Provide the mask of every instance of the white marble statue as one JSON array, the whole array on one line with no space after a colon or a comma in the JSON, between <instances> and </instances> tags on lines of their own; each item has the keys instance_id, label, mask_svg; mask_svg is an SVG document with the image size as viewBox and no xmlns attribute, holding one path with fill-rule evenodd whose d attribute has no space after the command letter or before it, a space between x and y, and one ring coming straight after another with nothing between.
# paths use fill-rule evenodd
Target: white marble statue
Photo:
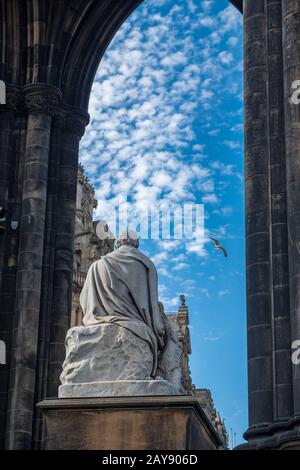
<instances>
[{"instance_id":1,"label":"white marble statue","mask_svg":"<svg viewBox=\"0 0 300 470\"><path fill-rule=\"evenodd\" d=\"M83 326L70 328L66 338L66 355L61 376L60 397L91 396L142 395L157 394L180 394L181 381L180 354L177 339L158 301L157 276L156 268L150 259L138 249L139 241L136 234L131 231L125 231L116 242L116 250L106 255L91 265L80 298L80 302L84 314Z\"/></svg>"}]
</instances>

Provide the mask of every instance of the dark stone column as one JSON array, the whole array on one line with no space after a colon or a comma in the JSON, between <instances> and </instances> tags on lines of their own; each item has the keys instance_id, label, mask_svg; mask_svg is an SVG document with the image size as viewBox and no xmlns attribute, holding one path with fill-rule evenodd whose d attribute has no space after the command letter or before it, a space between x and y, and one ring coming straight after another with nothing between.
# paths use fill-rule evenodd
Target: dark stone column
<instances>
[{"instance_id":1,"label":"dark stone column","mask_svg":"<svg viewBox=\"0 0 300 470\"><path fill-rule=\"evenodd\" d=\"M64 344L66 332L70 325L72 298L74 235L75 216L79 143L89 119L88 114L75 110L67 110L61 144L61 158L59 174L60 174L57 199L57 204L58 210L56 220L55 260L51 322L47 394L48 398L57 396L62 363L65 356L65 348Z\"/></svg>"},{"instance_id":2,"label":"dark stone column","mask_svg":"<svg viewBox=\"0 0 300 470\"><path fill-rule=\"evenodd\" d=\"M284 55L285 97L285 119L287 162L287 186L288 208L289 248L290 301L291 305L290 311L291 323L291 341L300 340L300 104L291 98L295 90L292 86L295 80L300 80L300 4L298 0L283 0L283 39ZM293 365L293 386L294 416L300 420L300 366Z\"/></svg>"},{"instance_id":3,"label":"dark stone column","mask_svg":"<svg viewBox=\"0 0 300 470\"><path fill-rule=\"evenodd\" d=\"M280 0L244 0L245 45L245 150L246 182L247 282L249 388L249 413L250 429L245 435L250 438L259 433L268 432L271 424L277 422L284 422L292 416L292 385L291 374L289 294L287 216L285 139L284 132L283 75L282 39L282 9Z\"/></svg>"},{"instance_id":4,"label":"dark stone column","mask_svg":"<svg viewBox=\"0 0 300 470\"><path fill-rule=\"evenodd\" d=\"M36 374L36 382L35 401L38 402L47 397L47 380L51 323L52 300L55 257L56 221L58 213L58 191L60 167L62 132L64 125L64 118L61 109L52 119L48 176L47 200L46 213L43 263L42 278L42 293L40 309L38 351ZM39 408L35 408L34 419L34 423L33 448L39 449L42 437L42 417Z\"/></svg>"},{"instance_id":5,"label":"dark stone column","mask_svg":"<svg viewBox=\"0 0 300 470\"><path fill-rule=\"evenodd\" d=\"M245 147L247 266L248 363L249 389L249 415L250 427L244 437L250 441L244 448L285 448L293 439L293 446L299 448L299 434L295 427L300 407L300 384L299 366L292 374L291 340L300 338L300 307L298 287L300 276L300 251L298 245L300 234L300 220L297 202L300 192L300 173L298 165L300 147L299 124L300 112L291 106L292 81L300 78L300 6L298 1L280 0L243 0L245 34Z\"/></svg>"},{"instance_id":6,"label":"dark stone column","mask_svg":"<svg viewBox=\"0 0 300 470\"><path fill-rule=\"evenodd\" d=\"M20 149L18 136L15 136L15 123L21 124L20 119L15 116L19 110L19 89L16 87L7 87L6 94L6 100L7 104L0 107L0 206L5 208L7 212L5 228L5 232L0 234L0 340L4 341L6 346L6 364L0 364L0 449L4 444L7 398L9 378L10 355L12 324L15 294L15 285L17 253L17 242L18 230L11 230L11 220L19 220L15 202L18 195L18 176L17 171L21 166L19 152L16 152L16 148Z\"/></svg>"},{"instance_id":7,"label":"dark stone column","mask_svg":"<svg viewBox=\"0 0 300 470\"><path fill-rule=\"evenodd\" d=\"M273 335L272 326L272 283L271 232L270 176L268 138L268 116L269 112L268 103L267 82L268 76L267 24L264 0L245 0L244 5L244 34L245 70L245 171L246 217L247 269L247 305L248 327L248 364L249 396L249 417L250 429L262 426L266 426L273 421L273 390L272 339Z\"/></svg>"},{"instance_id":8,"label":"dark stone column","mask_svg":"<svg viewBox=\"0 0 300 470\"><path fill-rule=\"evenodd\" d=\"M59 91L51 86L35 84L24 88L24 101L28 116L24 170L24 176L18 265L12 351L12 355L10 371L10 385L6 434L6 447L12 449L31 449L31 442L35 384L35 373L37 354L40 303L41 299L41 282L44 242L44 233L46 209L51 116L59 103Z\"/></svg>"},{"instance_id":9,"label":"dark stone column","mask_svg":"<svg viewBox=\"0 0 300 470\"><path fill-rule=\"evenodd\" d=\"M272 339L273 357L273 399L274 421L285 421L293 415L292 398L292 373L290 349L289 275L287 215L286 174L285 131L284 123L283 74L282 27L282 0L267 0L265 4L267 18L268 44L268 126L268 141L270 176L271 237L270 246L272 254L272 325L273 335Z\"/></svg>"}]
</instances>

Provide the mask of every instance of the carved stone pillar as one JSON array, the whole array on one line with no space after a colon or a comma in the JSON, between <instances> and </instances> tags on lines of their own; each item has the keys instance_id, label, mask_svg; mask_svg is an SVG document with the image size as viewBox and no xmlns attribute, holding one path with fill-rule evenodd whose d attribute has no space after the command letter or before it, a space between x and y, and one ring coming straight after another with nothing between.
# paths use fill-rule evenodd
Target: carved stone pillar
<instances>
[{"instance_id":1,"label":"carved stone pillar","mask_svg":"<svg viewBox=\"0 0 300 470\"><path fill-rule=\"evenodd\" d=\"M247 275L249 410L250 429L247 434L249 438L260 433L268 432L268 426L277 421L287 419L292 415L291 400L292 393L291 380L289 297L287 224L286 215L286 190L283 91L281 4L279 0L259 0L255 2L245 0L244 5L245 45L245 118L246 133L245 137L247 246Z\"/></svg>"},{"instance_id":2,"label":"carved stone pillar","mask_svg":"<svg viewBox=\"0 0 300 470\"><path fill-rule=\"evenodd\" d=\"M254 5L251 0L247 0L244 4L244 17L245 83L245 177L246 211L247 269L247 303L248 325L248 353L249 415L250 427L271 423L273 419L272 334L272 299L271 286L272 278L270 238L271 234L270 177L268 143L268 117L267 72L267 27L264 0L257 0Z\"/></svg>"},{"instance_id":3,"label":"carved stone pillar","mask_svg":"<svg viewBox=\"0 0 300 470\"><path fill-rule=\"evenodd\" d=\"M58 193L60 166L62 134L64 125L64 117L63 112L60 108L52 119L49 160L48 177L47 202L46 209L45 234L42 280L42 293L40 309L39 330L37 365L36 370L35 401L39 401L43 399L47 396L47 381L51 319L55 256L56 225L58 210ZM34 426L33 447L36 449L40 448L42 433L42 422L40 410L35 407L34 418Z\"/></svg>"},{"instance_id":4,"label":"carved stone pillar","mask_svg":"<svg viewBox=\"0 0 300 470\"><path fill-rule=\"evenodd\" d=\"M65 348L64 344L66 332L70 326L72 302L73 262L74 246L74 233L76 206L76 197L78 162L79 143L89 119L89 115L78 110L67 109L61 143L61 155L57 201L57 205L55 251L55 263L53 285L53 292L50 341L48 375L47 396L57 396L62 363L65 356Z\"/></svg>"},{"instance_id":5,"label":"carved stone pillar","mask_svg":"<svg viewBox=\"0 0 300 470\"><path fill-rule=\"evenodd\" d=\"M300 410L300 385L296 367L292 367L291 341L300 335L299 283L300 273L300 258L298 250L298 241L300 234L298 203L300 186L297 182L297 171L299 123L297 113L290 103L292 79L296 80L300 69L299 55L300 33L300 6L297 0L243 0L245 69L245 185L246 207L248 355L249 415L249 430L244 434L248 442L243 448L257 449L264 448L300 448L297 415Z\"/></svg>"},{"instance_id":6,"label":"carved stone pillar","mask_svg":"<svg viewBox=\"0 0 300 470\"><path fill-rule=\"evenodd\" d=\"M17 261L18 247L18 227L12 228L12 221L19 221L19 208L18 202L19 198L18 187L18 183L22 170L21 147L22 134L24 131L24 119L19 116L21 104L21 94L18 87L10 86L6 88L6 105L0 105L0 206L7 210L6 219L6 231L0 234L0 334L1 340L5 342L6 348L6 363L1 366L0 377L0 449L4 444L7 398L9 376L12 323L14 307L15 293L15 285Z\"/></svg>"},{"instance_id":7,"label":"carved stone pillar","mask_svg":"<svg viewBox=\"0 0 300 470\"><path fill-rule=\"evenodd\" d=\"M298 83L299 89L300 71L300 5L298 0L283 0L283 37L284 59L285 93L285 120L287 160L287 184L288 206L289 248L290 299L291 303L290 315L291 317L291 339L292 343L300 340L300 103L292 99L295 88L294 83ZM293 364L293 397L294 419L300 423L300 365Z\"/></svg>"},{"instance_id":8,"label":"carved stone pillar","mask_svg":"<svg viewBox=\"0 0 300 470\"><path fill-rule=\"evenodd\" d=\"M28 116L26 142L22 204L22 210L20 226L19 252L16 291L16 300L12 344L12 354L10 370L10 384L6 433L6 448L29 449L31 445L32 421L33 415L38 338L44 241L44 234L46 210L51 118L60 101L60 91L54 87L47 85L34 84L23 88L24 103Z\"/></svg>"}]
</instances>

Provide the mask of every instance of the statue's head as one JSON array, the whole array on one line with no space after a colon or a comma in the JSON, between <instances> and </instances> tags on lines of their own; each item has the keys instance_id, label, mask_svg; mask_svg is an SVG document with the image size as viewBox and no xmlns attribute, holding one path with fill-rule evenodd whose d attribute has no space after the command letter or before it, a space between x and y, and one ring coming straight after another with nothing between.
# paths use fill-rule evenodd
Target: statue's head
<instances>
[{"instance_id":1,"label":"statue's head","mask_svg":"<svg viewBox=\"0 0 300 470\"><path fill-rule=\"evenodd\" d=\"M139 244L139 239L137 234L135 231L126 229L128 230L123 231L120 235L116 242L116 248L118 248L123 245L127 245L132 246L136 248L138 248Z\"/></svg>"}]
</instances>

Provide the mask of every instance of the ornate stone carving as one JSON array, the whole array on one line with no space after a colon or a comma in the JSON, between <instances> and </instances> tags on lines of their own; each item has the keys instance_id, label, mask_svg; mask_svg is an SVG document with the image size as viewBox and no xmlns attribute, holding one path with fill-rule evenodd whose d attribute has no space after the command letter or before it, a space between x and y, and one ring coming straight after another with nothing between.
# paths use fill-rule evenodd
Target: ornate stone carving
<instances>
[{"instance_id":1,"label":"ornate stone carving","mask_svg":"<svg viewBox=\"0 0 300 470\"><path fill-rule=\"evenodd\" d=\"M55 87L49 85L39 84L34 84L23 87L24 99L24 103L25 109L27 113L40 112L44 113L49 114L53 116L57 110L60 104L61 94L60 90Z\"/></svg>"},{"instance_id":2,"label":"ornate stone carving","mask_svg":"<svg viewBox=\"0 0 300 470\"><path fill-rule=\"evenodd\" d=\"M22 92L18 87L11 85L7 85L6 88L6 104L4 104L0 105L0 111L2 112L13 111L17 113L21 113L23 109L23 99Z\"/></svg>"},{"instance_id":3,"label":"ornate stone carving","mask_svg":"<svg viewBox=\"0 0 300 470\"><path fill-rule=\"evenodd\" d=\"M64 107L65 115L64 130L71 133L75 134L80 138L84 135L85 129L89 122L89 114L79 109L67 107Z\"/></svg>"},{"instance_id":4,"label":"ornate stone carving","mask_svg":"<svg viewBox=\"0 0 300 470\"><path fill-rule=\"evenodd\" d=\"M201 406L205 411L210 420L211 423L218 433L224 444L224 447L227 448L228 444L228 436L226 428L224 422L221 418L220 413L216 410L213 399L211 393L212 392L208 389L203 388L195 390L195 395Z\"/></svg>"}]
</instances>

